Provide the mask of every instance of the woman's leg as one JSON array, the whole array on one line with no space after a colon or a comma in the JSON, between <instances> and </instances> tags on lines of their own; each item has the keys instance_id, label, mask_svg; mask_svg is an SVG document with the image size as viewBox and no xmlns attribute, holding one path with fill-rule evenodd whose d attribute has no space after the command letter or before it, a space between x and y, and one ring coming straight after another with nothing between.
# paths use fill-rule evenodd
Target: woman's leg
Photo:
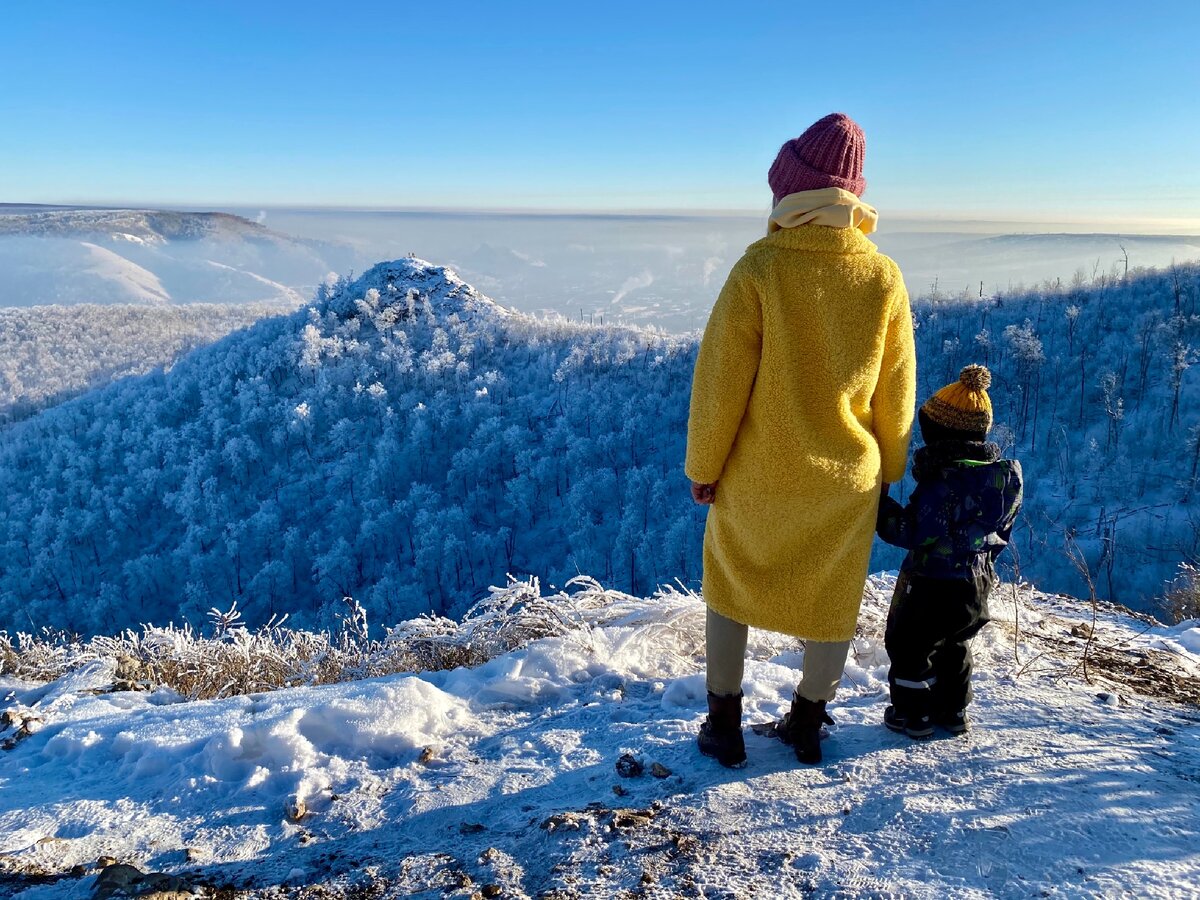
<instances>
[{"instance_id":1,"label":"woman's leg","mask_svg":"<svg viewBox=\"0 0 1200 900\"><path fill-rule=\"evenodd\" d=\"M821 642L809 640L805 642L802 678L796 689L796 695L810 701L830 701L834 698L842 676L849 653L850 641L834 642Z\"/></svg>"},{"instance_id":2,"label":"woman's leg","mask_svg":"<svg viewBox=\"0 0 1200 900\"><path fill-rule=\"evenodd\" d=\"M729 697L741 694L748 634L747 626L724 617L709 607L707 611L706 630L707 674L707 691L720 696Z\"/></svg>"}]
</instances>

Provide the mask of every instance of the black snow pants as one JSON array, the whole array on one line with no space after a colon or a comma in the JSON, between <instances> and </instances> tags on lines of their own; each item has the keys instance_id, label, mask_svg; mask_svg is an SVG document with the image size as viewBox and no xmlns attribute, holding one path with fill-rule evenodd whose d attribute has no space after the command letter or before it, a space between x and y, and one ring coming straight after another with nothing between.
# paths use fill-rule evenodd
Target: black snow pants
<instances>
[{"instance_id":1,"label":"black snow pants","mask_svg":"<svg viewBox=\"0 0 1200 900\"><path fill-rule=\"evenodd\" d=\"M970 684L972 658L969 641L989 620L987 600L996 577L990 569L970 580L941 579L901 572L887 619L885 646L891 662L889 677L892 704L899 715L911 721L930 715L936 720L966 709L972 697Z\"/></svg>"}]
</instances>

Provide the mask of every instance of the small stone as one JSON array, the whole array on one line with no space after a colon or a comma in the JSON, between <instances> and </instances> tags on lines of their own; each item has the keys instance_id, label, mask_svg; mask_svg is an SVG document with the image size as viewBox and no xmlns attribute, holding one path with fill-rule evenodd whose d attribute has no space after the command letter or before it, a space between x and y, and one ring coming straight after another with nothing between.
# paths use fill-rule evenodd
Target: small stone
<instances>
[{"instance_id":1,"label":"small stone","mask_svg":"<svg viewBox=\"0 0 1200 900\"><path fill-rule=\"evenodd\" d=\"M193 896L194 892L193 886L179 877L163 873L146 873L137 885L137 895L145 900L184 900Z\"/></svg>"},{"instance_id":2,"label":"small stone","mask_svg":"<svg viewBox=\"0 0 1200 900\"><path fill-rule=\"evenodd\" d=\"M97 861L97 867L103 869L117 864L118 861L114 858L110 856L101 856Z\"/></svg>"},{"instance_id":3,"label":"small stone","mask_svg":"<svg viewBox=\"0 0 1200 900\"><path fill-rule=\"evenodd\" d=\"M467 823L465 822L460 824L459 829L458 828L460 834L465 835L477 834L486 830L486 826L481 823Z\"/></svg>"},{"instance_id":4,"label":"small stone","mask_svg":"<svg viewBox=\"0 0 1200 900\"><path fill-rule=\"evenodd\" d=\"M650 824L654 817L654 813L649 810L616 810L614 814L612 825L616 828L630 828L641 827Z\"/></svg>"},{"instance_id":5,"label":"small stone","mask_svg":"<svg viewBox=\"0 0 1200 900\"><path fill-rule=\"evenodd\" d=\"M84 876L87 872L87 868L79 863L71 868L70 873L72 877L78 878Z\"/></svg>"},{"instance_id":6,"label":"small stone","mask_svg":"<svg viewBox=\"0 0 1200 900\"><path fill-rule=\"evenodd\" d=\"M581 826L578 814L570 812L565 812L552 815L541 823L540 828L551 832L562 829L579 830Z\"/></svg>"},{"instance_id":7,"label":"small stone","mask_svg":"<svg viewBox=\"0 0 1200 900\"><path fill-rule=\"evenodd\" d=\"M426 765L434 758L434 750L432 746L427 746L422 750L418 760L419 763Z\"/></svg>"},{"instance_id":8,"label":"small stone","mask_svg":"<svg viewBox=\"0 0 1200 900\"><path fill-rule=\"evenodd\" d=\"M629 792L621 784L617 783L612 786L612 790L614 794L620 797L627 796Z\"/></svg>"},{"instance_id":9,"label":"small stone","mask_svg":"<svg viewBox=\"0 0 1200 900\"><path fill-rule=\"evenodd\" d=\"M666 778L673 774L670 769L658 762L654 762L651 766L650 773L653 777L660 779Z\"/></svg>"},{"instance_id":10,"label":"small stone","mask_svg":"<svg viewBox=\"0 0 1200 900\"><path fill-rule=\"evenodd\" d=\"M699 847L699 839L693 835L677 834L672 839L677 853L688 854L695 853Z\"/></svg>"},{"instance_id":11,"label":"small stone","mask_svg":"<svg viewBox=\"0 0 1200 900\"><path fill-rule=\"evenodd\" d=\"M188 862L196 862L202 859L206 854L198 848L190 847L185 849L185 857Z\"/></svg>"},{"instance_id":12,"label":"small stone","mask_svg":"<svg viewBox=\"0 0 1200 900\"><path fill-rule=\"evenodd\" d=\"M138 893L137 888L142 884L144 877L143 873L133 866L122 864L112 864L105 867L96 880L94 888L94 900L105 900L119 893L126 894Z\"/></svg>"},{"instance_id":13,"label":"small stone","mask_svg":"<svg viewBox=\"0 0 1200 900\"><path fill-rule=\"evenodd\" d=\"M647 885L655 883L655 879L652 873L647 870L643 870L640 879L640 883Z\"/></svg>"},{"instance_id":14,"label":"small stone","mask_svg":"<svg viewBox=\"0 0 1200 900\"><path fill-rule=\"evenodd\" d=\"M628 778L637 777L642 775L644 771L644 767L642 763L630 754L626 753L621 756L617 761L615 765L616 771L621 777Z\"/></svg>"},{"instance_id":15,"label":"small stone","mask_svg":"<svg viewBox=\"0 0 1200 900\"><path fill-rule=\"evenodd\" d=\"M285 811L288 821L297 822L304 818L307 813L307 808L304 799L294 794L288 801L286 805Z\"/></svg>"},{"instance_id":16,"label":"small stone","mask_svg":"<svg viewBox=\"0 0 1200 900\"><path fill-rule=\"evenodd\" d=\"M503 892L503 888L499 885L494 883L490 883L483 886L480 891L481 895L485 898L493 898L501 896Z\"/></svg>"}]
</instances>

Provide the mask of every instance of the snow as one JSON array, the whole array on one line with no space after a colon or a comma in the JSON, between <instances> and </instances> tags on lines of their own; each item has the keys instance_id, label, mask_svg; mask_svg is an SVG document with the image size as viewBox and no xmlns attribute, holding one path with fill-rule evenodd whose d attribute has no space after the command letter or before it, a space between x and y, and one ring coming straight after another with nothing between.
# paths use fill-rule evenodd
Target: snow
<instances>
[{"instance_id":1,"label":"snow","mask_svg":"<svg viewBox=\"0 0 1200 900\"><path fill-rule=\"evenodd\" d=\"M1156 634L1159 638L1157 644L1162 647L1176 652L1200 655L1200 620L1194 619L1179 624L1173 627L1157 630Z\"/></svg>"},{"instance_id":2,"label":"snow","mask_svg":"<svg viewBox=\"0 0 1200 900\"><path fill-rule=\"evenodd\" d=\"M172 298L157 276L146 269L106 248L84 241L79 244L87 252L80 266L81 270L92 277L112 284L126 302L154 304L170 302Z\"/></svg>"},{"instance_id":3,"label":"snow","mask_svg":"<svg viewBox=\"0 0 1200 900\"><path fill-rule=\"evenodd\" d=\"M1197 621L1169 628L1101 606L1091 642L1070 635L1091 625L1092 609L1078 601L1005 587L993 598L994 621L976 641L975 729L966 736L917 743L882 728L887 661L879 638L892 578L873 577L820 767L799 767L789 748L746 729L749 765L732 771L698 755L693 738L704 711L703 604L694 594L668 591L648 600L626 597L591 611L566 634L537 641L472 669L419 673L187 703L171 693L95 693L113 674L101 659L48 686L0 682L0 698L40 710L45 725L0 758L0 873L38 866L57 874L105 855L207 884L231 884L266 896L274 886L378 879L396 891L470 897L465 881L500 884L512 896L607 896L642 888L651 896L1056 897L1187 894L1200 883L1200 712L1137 694L1099 662L1103 652L1159 652L1187 679L1200 677ZM752 630L745 686L747 724L774 719L785 709L804 650L791 638ZM90 876L11 888L19 898L88 897L95 879ZM648 773L625 780L613 768L623 752L642 760ZM1096 655L1087 678L1079 667L1088 644ZM661 779L648 774L654 761L671 771Z\"/></svg>"}]
</instances>

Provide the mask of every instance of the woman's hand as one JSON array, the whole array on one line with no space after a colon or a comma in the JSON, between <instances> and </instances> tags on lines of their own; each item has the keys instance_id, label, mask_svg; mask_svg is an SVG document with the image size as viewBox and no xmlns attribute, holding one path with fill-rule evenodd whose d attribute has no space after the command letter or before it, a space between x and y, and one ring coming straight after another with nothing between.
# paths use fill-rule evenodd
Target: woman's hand
<instances>
[{"instance_id":1,"label":"woman's hand","mask_svg":"<svg viewBox=\"0 0 1200 900\"><path fill-rule=\"evenodd\" d=\"M696 482L691 482L691 491L693 499L696 503L704 505L710 505L714 502L717 486L717 482L709 483L705 484Z\"/></svg>"}]
</instances>

